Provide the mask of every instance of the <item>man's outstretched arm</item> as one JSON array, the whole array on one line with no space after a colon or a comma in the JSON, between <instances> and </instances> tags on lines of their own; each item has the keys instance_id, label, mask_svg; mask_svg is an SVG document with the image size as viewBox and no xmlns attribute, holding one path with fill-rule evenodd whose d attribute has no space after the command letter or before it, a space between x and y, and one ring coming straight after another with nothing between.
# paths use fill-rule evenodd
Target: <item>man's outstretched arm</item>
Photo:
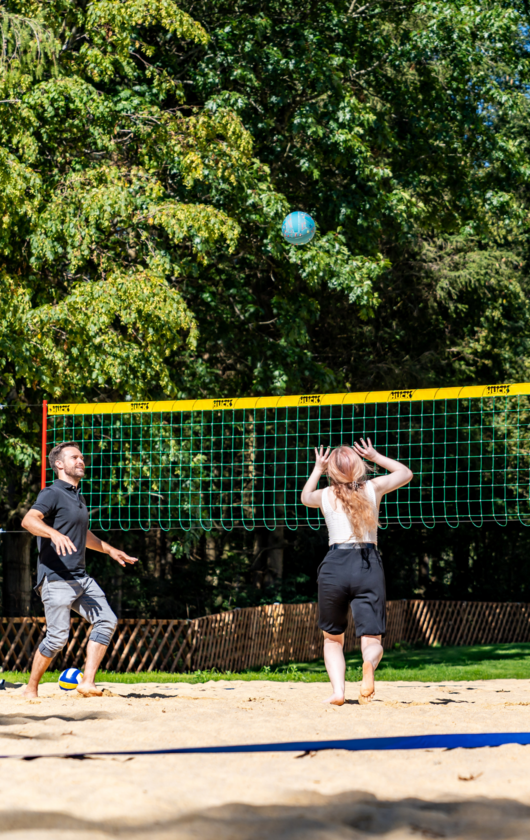
<instances>
[{"instance_id":1,"label":"man's outstretched arm","mask_svg":"<svg viewBox=\"0 0 530 840\"><path fill-rule=\"evenodd\" d=\"M88 530L86 546L91 549L107 554L113 559L117 561L121 566L125 567L126 564L133 564L138 562L138 558L132 557L128 555L122 550L114 548L94 535L91 531Z\"/></svg>"}]
</instances>

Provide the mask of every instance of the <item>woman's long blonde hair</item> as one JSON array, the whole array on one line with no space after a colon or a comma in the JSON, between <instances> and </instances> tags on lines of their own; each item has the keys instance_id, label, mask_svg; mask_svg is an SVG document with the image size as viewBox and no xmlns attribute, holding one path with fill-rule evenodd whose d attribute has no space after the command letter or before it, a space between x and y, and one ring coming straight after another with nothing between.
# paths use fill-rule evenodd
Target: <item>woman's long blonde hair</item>
<instances>
[{"instance_id":1,"label":"woman's long blonde hair","mask_svg":"<svg viewBox=\"0 0 530 840\"><path fill-rule=\"evenodd\" d=\"M365 463L357 453L349 446L338 446L330 455L327 467L327 473L336 496L340 500L343 509L351 525L353 534L357 540L362 541L367 531L371 532L377 528L378 522L375 508L366 495L365 488L367 473L373 471L373 467Z\"/></svg>"}]
</instances>

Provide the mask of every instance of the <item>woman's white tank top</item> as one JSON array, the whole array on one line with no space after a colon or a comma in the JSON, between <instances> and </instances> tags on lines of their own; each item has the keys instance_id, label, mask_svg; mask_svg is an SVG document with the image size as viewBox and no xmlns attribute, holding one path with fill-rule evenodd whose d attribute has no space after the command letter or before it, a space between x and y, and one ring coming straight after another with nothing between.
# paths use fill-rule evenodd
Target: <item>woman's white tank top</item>
<instances>
[{"instance_id":1,"label":"woman's white tank top","mask_svg":"<svg viewBox=\"0 0 530 840\"><path fill-rule=\"evenodd\" d=\"M353 534L351 524L344 511L340 509L334 510L331 505L329 497L330 487L326 487L323 491L322 498L323 511L329 535L329 546L336 543L353 542L368 542L377 544L377 530L371 531L366 531L363 540L357 539ZM365 482L365 490L377 513L377 503L375 491L371 481Z\"/></svg>"}]
</instances>

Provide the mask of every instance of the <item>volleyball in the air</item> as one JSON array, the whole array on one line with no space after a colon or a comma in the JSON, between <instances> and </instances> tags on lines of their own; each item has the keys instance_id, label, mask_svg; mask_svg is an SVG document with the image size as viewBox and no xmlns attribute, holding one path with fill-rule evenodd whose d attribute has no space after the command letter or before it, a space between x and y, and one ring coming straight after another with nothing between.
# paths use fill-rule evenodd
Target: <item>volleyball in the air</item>
<instances>
[{"instance_id":1,"label":"volleyball in the air","mask_svg":"<svg viewBox=\"0 0 530 840\"><path fill-rule=\"evenodd\" d=\"M79 670L75 668L70 668L63 671L60 676L58 681L61 689L67 691L75 689L82 680L83 678L83 673Z\"/></svg>"},{"instance_id":2,"label":"volleyball in the air","mask_svg":"<svg viewBox=\"0 0 530 840\"><path fill-rule=\"evenodd\" d=\"M314 221L306 212L296 211L289 214L284 221L282 225L282 233L284 237L290 244L301 245L308 243L314 237L316 229Z\"/></svg>"}]
</instances>

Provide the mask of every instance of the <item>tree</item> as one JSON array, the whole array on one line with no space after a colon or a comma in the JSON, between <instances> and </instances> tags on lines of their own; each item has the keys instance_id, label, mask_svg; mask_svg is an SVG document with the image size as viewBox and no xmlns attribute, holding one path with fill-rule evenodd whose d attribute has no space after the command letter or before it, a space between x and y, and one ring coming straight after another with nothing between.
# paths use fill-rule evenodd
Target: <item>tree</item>
<instances>
[{"instance_id":1,"label":"tree","mask_svg":"<svg viewBox=\"0 0 530 840\"><path fill-rule=\"evenodd\" d=\"M400 371L399 386L431 382L443 372L445 382L461 372L450 363L454 352L447 343L431 356L433 367L428 366L424 348L412 349L417 331L397 313L398 331L409 332L408 346L401 351L364 342L405 298L410 307L422 307L422 291L400 285L398 277L426 246L430 256L439 246L439 265L444 254L501 247L509 237L511 250L526 229L526 201L520 189L528 180L528 156L523 125L529 111L526 90L529 67L525 36L526 5L491 2L469 7L456 2L394 3L377 0L367 3L260 2L241 0L234 3L193 3L194 13L211 35L211 47L191 60L176 50L172 69L177 78L190 78L190 94L202 105L234 108L251 132L259 158L269 165L274 186L287 197L290 207L305 209L316 217L320 237L330 248L371 259L371 305L360 308L349 289L346 273L317 285L318 262L312 249L298 250L298 273L289 262L250 247L255 219L240 222L249 244L237 261L251 287L229 286L254 342L248 341L247 366L260 331L272 341L284 343L283 322L289 320L307 351L300 384L301 390L329 387L359 387L359 366L362 383L380 388ZM269 378L269 387L294 388L293 374L282 368ZM453 315L458 311L458 296L446 284L439 319L449 314L443 307L451 295ZM237 346L240 365L244 334L236 342L226 339L225 345ZM255 361L255 387L261 385L264 375ZM336 334L344 338L344 354L336 352ZM268 324L258 325L254 307ZM223 311L230 324L228 305Z\"/></svg>"},{"instance_id":2,"label":"tree","mask_svg":"<svg viewBox=\"0 0 530 840\"><path fill-rule=\"evenodd\" d=\"M182 276L207 262L212 245L222 242L228 253L236 247L238 224L209 201L194 201L194 182L237 182L239 171L251 161L252 141L237 116L227 110L183 112L181 90L168 76L158 72L130 46L153 28L192 44L208 42L206 31L169 0L151 3L132 0L94 4L14 3L1 8L3 47L0 82L0 397L5 409L0 416L4 516L15 531L22 511L35 495L38 451L38 414L31 409L42 399L110 399L114 394L144 396L151 390L177 393L166 364L186 345L195 346L198 325L181 292ZM10 589L20 588L13 575L4 574L4 603L11 603ZM6 561L18 554L12 545L23 537L6 536ZM14 470L22 474L12 493Z\"/></svg>"},{"instance_id":3,"label":"tree","mask_svg":"<svg viewBox=\"0 0 530 840\"><path fill-rule=\"evenodd\" d=\"M32 409L44 397L60 400L115 399L119 397L174 396L212 385L202 375L202 359L196 350L198 321L191 305L208 297L207 280L213 259L233 270L232 256L240 233L239 207L249 209L265 232L265 249L281 250L278 223L288 204L271 186L268 170L252 157L252 139L233 110L224 107L194 108L186 104L183 85L171 75L169 58L177 41L189 52L209 42L206 31L172 1L110 0L93 5L11 2L2 7L4 49L1 81L0 192L0 397L9 407L0 417L5 488L13 469L24 470L14 510L4 493L5 513L16 526L12 511L28 504L36 491L36 472L32 466L38 456L38 413ZM371 270L370 260L353 264L345 252L343 262L360 301L371 299L365 274ZM296 358L297 334L286 324L287 342ZM323 246L320 261L324 271L331 272L332 259Z\"/></svg>"}]
</instances>

